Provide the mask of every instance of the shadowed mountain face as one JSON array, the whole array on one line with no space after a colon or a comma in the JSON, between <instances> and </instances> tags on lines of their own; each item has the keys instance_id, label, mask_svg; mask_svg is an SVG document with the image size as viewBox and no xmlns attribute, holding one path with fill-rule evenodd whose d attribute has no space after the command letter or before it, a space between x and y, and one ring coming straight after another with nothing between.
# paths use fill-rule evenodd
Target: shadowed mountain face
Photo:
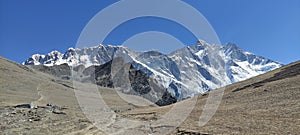
<instances>
[{"instance_id":1,"label":"shadowed mountain face","mask_svg":"<svg viewBox=\"0 0 300 135\"><path fill-rule=\"evenodd\" d=\"M68 80L70 79L71 75L71 67L70 67L66 64L63 64L59 65L55 65L50 67L48 66L40 65L36 65L28 66L33 68L44 73L50 74L51 75L56 76L63 79Z\"/></svg>"},{"instance_id":2,"label":"shadowed mountain face","mask_svg":"<svg viewBox=\"0 0 300 135\"><path fill-rule=\"evenodd\" d=\"M300 108L300 61L299 61L267 73L221 88L224 92L224 95L217 111L206 125L199 127L199 118L204 108L209 93L197 96L197 102L187 119L177 127L172 134L180 134L184 133L189 134L299 134L300 116L299 110ZM72 81L68 80L63 76L71 75L58 67L52 70L51 67L39 67L23 66L0 57L0 129L3 134L106 134L94 126L85 116L80 109L75 96ZM174 104L161 107L157 106L139 107L128 103L121 99L113 93L114 89L99 87L99 91L106 102L113 111L117 112L115 116L110 118L110 123L116 123L120 122L120 118L126 118L136 120L150 120L154 121L159 119L173 107L178 104L184 104L191 99L187 99ZM151 85L151 80L144 73L134 69L129 64L129 75L132 76L129 80L133 85L135 83L147 85ZM151 132L159 133L170 127L171 125L151 125ZM102 73L95 72L94 81L96 82L109 72L105 70L98 70ZM130 129L133 133L150 133L141 126ZM132 90L128 92L137 92L145 96L149 90L147 88L140 91ZM117 129L124 129L129 126L125 124L117 126ZM79 71L86 68L83 67L77 67L72 70ZM89 84L81 83L89 89ZM162 98L169 99L163 93ZM106 69L105 65L99 69ZM56 77L50 75L56 73ZM177 108L178 110L185 109L185 108ZM136 87L141 88L138 84ZM103 83L105 85L110 83Z\"/></svg>"},{"instance_id":3,"label":"shadowed mountain face","mask_svg":"<svg viewBox=\"0 0 300 135\"><path fill-rule=\"evenodd\" d=\"M87 82L91 81L96 84L100 86L120 89L122 92L126 94L137 95L147 99L152 102L157 104L158 105L162 106L171 104L176 102L177 100L176 98L172 96L169 92L167 92L165 88L159 86L157 81L152 78L147 74L140 70L136 70L131 63L124 63L123 59L122 58L118 58L114 60L100 66L91 66L83 70L83 75L88 76L83 82ZM119 70L115 72L117 73L112 78L112 63L113 63L119 66L122 65ZM130 86L129 86L123 84L127 82ZM124 76L124 74L128 74L128 76Z\"/></svg>"}]
</instances>

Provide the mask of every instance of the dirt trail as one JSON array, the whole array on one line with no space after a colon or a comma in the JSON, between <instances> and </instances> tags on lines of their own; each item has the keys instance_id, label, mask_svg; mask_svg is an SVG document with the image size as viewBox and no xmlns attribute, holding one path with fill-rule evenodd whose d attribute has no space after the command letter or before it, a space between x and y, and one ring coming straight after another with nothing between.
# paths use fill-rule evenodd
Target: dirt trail
<instances>
[{"instance_id":1,"label":"dirt trail","mask_svg":"<svg viewBox=\"0 0 300 135\"><path fill-rule=\"evenodd\" d=\"M75 131L68 133L68 135L81 134L99 134L100 131L93 125L89 125L88 127Z\"/></svg>"},{"instance_id":2,"label":"dirt trail","mask_svg":"<svg viewBox=\"0 0 300 135\"><path fill-rule=\"evenodd\" d=\"M35 105L44 105L46 101L45 102L46 97L42 94L42 90L40 89L42 85L43 84L38 84L37 88L36 86L37 95L40 97L36 100L31 102Z\"/></svg>"}]
</instances>

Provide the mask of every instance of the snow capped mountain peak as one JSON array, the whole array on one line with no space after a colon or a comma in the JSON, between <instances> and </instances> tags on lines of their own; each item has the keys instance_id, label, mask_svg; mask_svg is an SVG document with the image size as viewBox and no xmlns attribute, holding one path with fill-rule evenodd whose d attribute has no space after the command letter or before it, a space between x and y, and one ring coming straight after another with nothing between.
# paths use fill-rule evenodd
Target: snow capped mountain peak
<instances>
[{"instance_id":1,"label":"snow capped mountain peak","mask_svg":"<svg viewBox=\"0 0 300 135\"><path fill-rule=\"evenodd\" d=\"M230 54L228 53L237 52L237 51L243 53L243 50L236 45L236 44L230 42L224 45L224 47L225 53Z\"/></svg>"},{"instance_id":2,"label":"snow capped mountain peak","mask_svg":"<svg viewBox=\"0 0 300 135\"><path fill-rule=\"evenodd\" d=\"M187 46L180 49L176 50L171 53L166 55L158 51L153 50L144 52L137 52L129 49L123 46L101 45L87 48L79 49L70 48L63 54L57 51L53 51L46 55L35 54L23 63L25 65L38 65L42 64L47 66L58 65L65 63L71 66L85 65L86 68L92 65L102 65L118 57L131 59L131 63L135 69L140 70L147 74L158 82L160 86L167 90L170 94L180 100L181 99L188 97L230 84L235 82L244 80L249 78L272 70L282 66L281 64L265 58L244 51L236 45L232 43L228 43L223 46L210 44L200 39L194 46Z\"/></svg>"},{"instance_id":3,"label":"snow capped mountain peak","mask_svg":"<svg viewBox=\"0 0 300 135\"><path fill-rule=\"evenodd\" d=\"M247 55L243 50L233 43L229 43L231 42L227 43L224 47L224 49L225 55L231 57L231 58L236 60L243 61L247 60L247 56L245 55Z\"/></svg>"},{"instance_id":4,"label":"snow capped mountain peak","mask_svg":"<svg viewBox=\"0 0 300 135\"><path fill-rule=\"evenodd\" d=\"M209 44L207 42L201 39L198 39L197 43L194 45L198 45L199 46Z\"/></svg>"},{"instance_id":5,"label":"snow capped mountain peak","mask_svg":"<svg viewBox=\"0 0 300 135\"><path fill-rule=\"evenodd\" d=\"M229 48L234 49L240 49L235 43L229 42L224 45L227 49L231 49Z\"/></svg>"},{"instance_id":6,"label":"snow capped mountain peak","mask_svg":"<svg viewBox=\"0 0 300 135\"><path fill-rule=\"evenodd\" d=\"M35 54L33 55L24 62L21 64L26 65L38 65L42 64L40 60L45 58L45 55L37 54Z\"/></svg>"},{"instance_id":7,"label":"snow capped mountain peak","mask_svg":"<svg viewBox=\"0 0 300 135\"><path fill-rule=\"evenodd\" d=\"M70 48L69 47L67 51L75 51L75 48L71 47Z\"/></svg>"},{"instance_id":8,"label":"snow capped mountain peak","mask_svg":"<svg viewBox=\"0 0 300 135\"><path fill-rule=\"evenodd\" d=\"M147 51L142 53L140 56L142 55L153 56L159 56L164 55L164 54L156 50L150 50L152 51Z\"/></svg>"}]
</instances>

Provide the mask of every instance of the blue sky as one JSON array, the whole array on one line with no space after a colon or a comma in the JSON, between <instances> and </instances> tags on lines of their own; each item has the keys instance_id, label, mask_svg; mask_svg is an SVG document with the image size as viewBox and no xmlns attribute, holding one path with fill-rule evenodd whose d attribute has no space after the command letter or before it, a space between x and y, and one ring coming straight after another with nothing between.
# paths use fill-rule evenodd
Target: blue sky
<instances>
[{"instance_id":1,"label":"blue sky","mask_svg":"<svg viewBox=\"0 0 300 135\"><path fill-rule=\"evenodd\" d=\"M233 42L246 51L252 52L258 55L266 57L285 64L295 61L300 60L300 0L202 0L184 0L203 14L217 33L222 43ZM104 8L117 1L112 0L108 1L104 0L90 0L86 1L82 0L53 0L49 1L43 0L28 0L24 1L16 0L0 0L0 55L16 62L22 62L35 53L47 53L53 50L64 52L70 47L74 47L82 30L92 17ZM174 23L162 19L152 18L139 18L123 24L115 29L104 42L106 44L118 44L123 43L126 39L135 34L148 31L160 31L168 33L177 38L183 43L189 45L194 44L197 39L190 34L187 30Z\"/></svg>"}]
</instances>

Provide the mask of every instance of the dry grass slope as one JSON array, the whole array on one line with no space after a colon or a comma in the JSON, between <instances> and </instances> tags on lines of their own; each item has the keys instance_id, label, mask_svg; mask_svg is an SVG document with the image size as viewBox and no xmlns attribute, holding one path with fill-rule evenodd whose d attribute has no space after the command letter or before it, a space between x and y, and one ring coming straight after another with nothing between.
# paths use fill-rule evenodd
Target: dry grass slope
<instances>
[{"instance_id":1,"label":"dry grass slope","mask_svg":"<svg viewBox=\"0 0 300 135\"><path fill-rule=\"evenodd\" d=\"M223 88L225 93L222 101L217 112L205 127L195 127L196 123L192 124L203 108L203 103L207 98L199 96L198 99L198 104L191 115L192 119L188 119L185 124L181 125L184 127L191 127L195 128L202 133L217 134L231 134L235 133L240 134L300 134L300 83L300 62L298 62L260 76L238 83Z\"/></svg>"}]
</instances>

